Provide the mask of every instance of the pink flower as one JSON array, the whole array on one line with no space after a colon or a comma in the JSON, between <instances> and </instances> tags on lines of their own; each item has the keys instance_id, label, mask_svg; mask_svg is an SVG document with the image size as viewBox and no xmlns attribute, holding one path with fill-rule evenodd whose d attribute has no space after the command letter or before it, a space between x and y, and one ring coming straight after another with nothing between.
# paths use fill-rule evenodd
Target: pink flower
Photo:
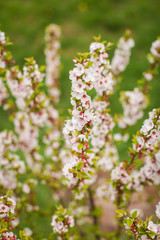
<instances>
[{"instance_id":1,"label":"pink flower","mask_svg":"<svg viewBox=\"0 0 160 240\"><path fill-rule=\"evenodd\" d=\"M57 222L57 228L60 230L62 230L64 225L63 222Z\"/></svg>"}]
</instances>

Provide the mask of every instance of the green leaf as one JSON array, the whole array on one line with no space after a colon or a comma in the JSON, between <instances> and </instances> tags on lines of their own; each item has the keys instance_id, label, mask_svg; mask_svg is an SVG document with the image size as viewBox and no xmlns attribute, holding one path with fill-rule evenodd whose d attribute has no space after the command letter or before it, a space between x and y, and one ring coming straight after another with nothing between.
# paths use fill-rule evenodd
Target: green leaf
<instances>
[{"instance_id":1,"label":"green leaf","mask_svg":"<svg viewBox=\"0 0 160 240\"><path fill-rule=\"evenodd\" d=\"M86 172L81 172L81 175L84 176L88 176Z\"/></svg>"},{"instance_id":2,"label":"green leaf","mask_svg":"<svg viewBox=\"0 0 160 240\"><path fill-rule=\"evenodd\" d=\"M134 234L129 230L126 231L127 235L129 235L130 236Z\"/></svg>"},{"instance_id":3,"label":"green leaf","mask_svg":"<svg viewBox=\"0 0 160 240\"><path fill-rule=\"evenodd\" d=\"M147 231L147 233L150 237L154 237L156 234L155 233L150 231L151 232Z\"/></svg>"},{"instance_id":4,"label":"green leaf","mask_svg":"<svg viewBox=\"0 0 160 240\"><path fill-rule=\"evenodd\" d=\"M83 161L80 161L77 165L76 169L79 170L81 169L83 165Z\"/></svg>"},{"instance_id":5,"label":"green leaf","mask_svg":"<svg viewBox=\"0 0 160 240\"><path fill-rule=\"evenodd\" d=\"M129 218L128 220L127 218L127 224L130 228L131 227L133 223L133 219Z\"/></svg>"},{"instance_id":6,"label":"green leaf","mask_svg":"<svg viewBox=\"0 0 160 240\"><path fill-rule=\"evenodd\" d=\"M44 72L45 68L46 69L45 65L41 65L43 66L40 66L39 70L40 72Z\"/></svg>"},{"instance_id":7,"label":"green leaf","mask_svg":"<svg viewBox=\"0 0 160 240\"><path fill-rule=\"evenodd\" d=\"M19 236L21 240L23 240L24 232L20 230L19 232Z\"/></svg>"},{"instance_id":8,"label":"green leaf","mask_svg":"<svg viewBox=\"0 0 160 240\"><path fill-rule=\"evenodd\" d=\"M118 217L121 217L125 215L125 211L123 210L116 210L116 212L118 215Z\"/></svg>"},{"instance_id":9,"label":"green leaf","mask_svg":"<svg viewBox=\"0 0 160 240\"><path fill-rule=\"evenodd\" d=\"M3 228L0 230L0 234L2 232L7 232L8 230L8 228Z\"/></svg>"},{"instance_id":10,"label":"green leaf","mask_svg":"<svg viewBox=\"0 0 160 240\"><path fill-rule=\"evenodd\" d=\"M12 193L13 195L13 190L8 190L7 195L7 197L11 197Z\"/></svg>"},{"instance_id":11,"label":"green leaf","mask_svg":"<svg viewBox=\"0 0 160 240\"><path fill-rule=\"evenodd\" d=\"M76 176L80 179L78 180L82 180L82 175L80 173L82 172L76 172Z\"/></svg>"},{"instance_id":12,"label":"green leaf","mask_svg":"<svg viewBox=\"0 0 160 240\"><path fill-rule=\"evenodd\" d=\"M132 214L132 218L136 218L137 216L137 211L134 211Z\"/></svg>"},{"instance_id":13,"label":"green leaf","mask_svg":"<svg viewBox=\"0 0 160 240\"><path fill-rule=\"evenodd\" d=\"M88 172L90 175L94 175L96 174L92 171L88 171Z\"/></svg>"},{"instance_id":14,"label":"green leaf","mask_svg":"<svg viewBox=\"0 0 160 240\"><path fill-rule=\"evenodd\" d=\"M138 228L139 233L145 234L146 232L143 227L139 227L141 228Z\"/></svg>"},{"instance_id":15,"label":"green leaf","mask_svg":"<svg viewBox=\"0 0 160 240\"><path fill-rule=\"evenodd\" d=\"M83 149L83 145L84 144L80 143L79 142L78 147L79 150Z\"/></svg>"},{"instance_id":16,"label":"green leaf","mask_svg":"<svg viewBox=\"0 0 160 240\"><path fill-rule=\"evenodd\" d=\"M77 172L73 169L69 169L70 172L74 173Z\"/></svg>"},{"instance_id":17,"label":"green leaf","mask_svg":"<svg viewBox=\"0 0 160 240\"><path fill-rule=\"evenodd\" d=\"M86 67L87 68L88 68L92 66L93 62L89 61Z\"/></svg>"},{"instance_id":18,"label":"green leaf","mask_svg":"<svg viewBox=\"0 0 160 240\"><path fill-rule=\"evenodd\" d=\"M82 178L85 179L90 179L90 177L86 174L88 173L83 172L79 172Z\"/></svg>"},{"instance_id":19,"label":"green leaf","mask_svg":"<svg viewBox=\"0 0 160 240\"><path fill-rule=\"evenodd\" d=\"M89 153L94 153L94 151L90 149L88 149L84 152Z\"/></svg>"}]
</instances>

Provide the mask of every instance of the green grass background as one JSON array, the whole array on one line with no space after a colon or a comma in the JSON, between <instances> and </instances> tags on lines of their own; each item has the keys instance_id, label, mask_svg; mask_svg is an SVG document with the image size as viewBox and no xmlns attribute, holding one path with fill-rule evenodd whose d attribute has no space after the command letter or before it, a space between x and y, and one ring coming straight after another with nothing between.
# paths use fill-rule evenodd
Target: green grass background
<instances>
[{"instance_id":1,"label":"green grass background","mask_svg":"<svg viewBox=\"0 0 160 240\"><path fill-rule=\"evenodd\" d=\"M88 51L89 45L92 41L94 36L101 34L102 39L116 43L127 28L132 30L135 41L135 47L132 51L131 61L128 67L122 75L123 80L119 89L111 98L112 113L121 112L121 106L118 102L119 95L119 91L124 90L130 90L136 86L136 82L141 76L142 72L146 70L148 65L146 56L149 51L151 44L160 34L160 0L82 0L19 0L0 0L0 22L2 31L6 32L10 39L14 44L11 48L14 58L18 64L22 67L24 62L24 58L33 56L39 65L45 65L44 46L44 32L47 25L53 23L58 24L62 27L61 52L61 58L62 66L60 76L60 83L61 95L59 108L64 119L68 114L67 110L70 106L70 89L69 70L73 68L72 58L79 52ZM136 132L149 111L154 107L159 107L159 102L160 80L158 75L151 84L152 88L151 93L151 104L145 112L144 118L138 122L136 126L131 128L131 132ZM7 120L7 114L1 111L0 125L0 129L11 126ZM127 157L127 144L118 147L122 157ZM113 56L115 45L109 54Z\"/></svg>"},{"instance_id":2,"label":"green grass background","mask_svg":"<svg viewBox=\"0 0 160 240\"><path fill-rule=\"evenodd\" d=\"M160 33L160 0L100 0L63 0L59 1L55 0L0 0L0 22L2 28L10 38L14 45L12 49L13 54L18 64L23 65L24 57L29 57L33 55L39 65L46 63L43 51L44 47L44 34L45 28L48 24L53 23L59 24L62 28L62 58L61 56L62 65L60 81L61 93L61 100L60 105L63 111L65 117L69 105L70 87L70 81L68 78L68 72L73 67L72 58L80 51L88 51L88 48L94 36L101 34L103 40L111 41L115 43L128 27L132 30L136 45L131 58L131 63L123 75L125 76L122 84L122 89L132 89L136 84L136 80L141 77L141 72L146 69L147 65L145 57L152 43ZM158 107L158 81L153 82L154 90L152 97L153 106ZM114 107L115 111L119 111L119 106L117 109L115 102Z\"/></svg>"}]
</instances>

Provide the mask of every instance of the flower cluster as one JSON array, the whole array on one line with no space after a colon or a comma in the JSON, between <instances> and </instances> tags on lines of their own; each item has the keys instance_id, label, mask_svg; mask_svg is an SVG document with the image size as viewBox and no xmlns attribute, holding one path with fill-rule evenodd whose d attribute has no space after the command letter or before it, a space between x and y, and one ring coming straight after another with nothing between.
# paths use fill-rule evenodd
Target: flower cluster
<instances>
[{"instance_id":1,"label":"flower cluster","mask_svg":"<svg viewBox=\"0 0 160 240\"><path fill-rule=\"evenodd\" d=\"M111 133L115 125L111 116L109 112L110 111L109 106L109 98L113 91L113 84L114 86L113 76L111 71L111 67L109 59L109 56L107 52L104 53L104 45L102 49L99 45L96 50L95 43L92 43L90 47L90 51L92 55L93 66L95 70L96 74L96 80L93 84L96 91L96 95L92 102L92 106L94 110L95 118L91 133L91 139L92 149L96 154L99 158L97 163L97 167L102 169L106 171L112 169L114 163L118 158L116 149L112 140ZM106 47L108 50L110 43ZM101 81L99 85L99 81L98 83L99 78ZM99 87L101 83L102 88Z\"/></svg>"},{"instance_id":2,"label":"flower cluster","mask_svg":"<svg viewBox=\"0 0 160 240\"><path fill-rule=\"evenodd\" d=\"M154 74L157 74L157 68L160 62L160 56L159 52L160 46L160 41L158 38L157 40L153 42L150 50L150 52L152 53L148 54L148 60L150 64L150 65L149 69L145 72L144 71L143 76L146 81L147 82L153 80L154 76Z\"/></svg>"},{"instance_id":3,"label":"flower cluster","mask_svg":"<svg viewBox=\"0 0 160 240\"><path fill-rule=\"evenodd\" d=\"M110 45L110 44L105 45L104 43L94 42L90 45L91 62L93 62L92 67L93 75L95 80L93 81L93 85L98 95L102 96L101 97L106 93L106 95L109 95L113 90L113 78L112 74L110 70L111 70L110 62L108 58L109 58L107 51ZM102 108L104 107L102 106L101 106Z\"/></svg>"},{"instance_id":4,"label":"flower cluster","mask_svg":"<svg viewBox=\"0 0 160 240\"><path fill-rule=\"evenodd\" d=\"M131 48L133 48L135 44L134 45L134 41L130 36L130 31L127 31L125 34L125 36L120 38L118 42L118 45L113 58L112 61L112 71L114 75L118 75L119 74L123 71L124 71L129 62L131 53Z\"/></svg>"},{"instance_id":5,"label":"flower cluster","mask_svg":"<svg viewBox=\"0 0 160 240\"><path fill-rule=\"evenodd\" d=\"M17 236L12 232L9 231L13 229L13 227L12 222L14 218L13 216L16 204L16 202L14 200L7 196L2 196L4 197L0 197L0 239L3 240L16 240L17 238Z\"/></svg>"},{"instance_id":6,"label":"flower cluster","mask_svg":"<svg viewBox=\"0 0 160 240\"><path fill-rule=\"evenodd\" d=\"M91 142L95 152L96 152L100 149L105 145L105 136L113 129L114 125L113 120L108 111L109 102L108 99L113 90L113 76L112 76L110 63L108 58L108 54L104 51L105 49L104 45L96 47L96 43L92 43L90 47L90 51L92 55L91 59L93 63L92 67L95 69L95 74L96 80L93 84L96 91L96 95L92 103L95 115L96 121L95 119L94 124L92 130L92 135Z\"/></svg>"},{"instance_id":7,"label":"flower cluster","mask_svg":"<svg viewBox=\"0 0 160 240\"><path fill-rule=\"evenodd\" d=\"M32 154L32 158L40 160L37 151L34 150L38 148L38 127L42 127L46 124L48 115L47 114L47 108L48 102L44 94L40 92L40 89L44 76L33 58L27 58L22 73L15 65L6 71L6 79L7 85L12 95L15 99L18 110L14 115L13 124L14 122L15 131L18 136L18 143L19 147L25 151L26 155L26 159L27 163L31 162L29 159L30 157L26 154ZM10 108L9 104L7 108ZM27 165L31 166L31 164Z\"/></svg>"},{"instance_id":8,"label":"flower cluster","mask_svg":"<svg viewBox=\"0 0 160 240\"><path fill-rule=\"evenodd\" d=\"M153 223L151 220L152 216L148 218L144 221L143 222L139 215L139 211L137 210L133 210L130 212L126 212L122 210L117 210L119 217L123 217L124 218L123 223L124 227L126 230L127 235L131 236L135 236L133 237L138 240L156 239L160 239L160 224ZM160 217L160 210L159 205L160 207L160 201L156 206L156 215L159 219Z\"/></svg>"},{"instance_id":9,"label":"flower cluster","mask_svg":"<svg viewBox=\"0 0 160 240\"><path fill-rule=\"evenodd\" d=\"M50 24L46 29L46 33L45 37L46 45L45 53L46 57L46 85L47 85L49 89L49 93L53 101L57 103L59 100L59 93L60 95L58 88L58 81L60 65L60 54L59 56L60 48L60 40L61 30L59 26L54 24Z\"/></svg>"},{"instance_id":10,"label":"flower cluster","mask_svg":"<svg viewBox=\"0 0 160 240\"><path fill-rule=\"evenodd\" d=\"M5 33L1 31L0 32L0 47L1 45L0 50L0 69L4 69L6 66L5 57L6 53L3 48L3 47L6 43Z\"/></svg>"},{"instance_id":11,"label":"flower cluster","mask_svg":"<svg viewBox=\"0 0 160 240\"><path fill-rule=\"evenodd\" d=\"M72 81L72 93L71 102L74 108L72 112L73 118L66 121L65 127L63 131L65 135L66 141L68 146L73 150L72 155L72 160L64 166L63 170L66 177L68 177L72 186L78 183L78 179L82 178L83 180L82 173L84 176L91 170L89 166L92 165L91 156L88 151L89 147L90 134L91 136L91 141L94 148L92 152L96 152L96 148L99 149L103 147L105 143L105 137L108 132L111 131L114 125L111 116L108 114L106 109L108 105L107 99L111 92L112 92L113 84L112 74L110 70L110 64L108 59L108 55L106 51L108 46L103 43L97 42L93 42L90 46L90 54L82 57L80 60L74 59L75 65L76 66L70 73L70 78ZM86 92L94 87L97 93L97 96L92 103L91 98ZM91 134L90 132L92 125L94 125ZM77 163L79 169L76 169ZM93 159L93 153L92 156Z\"/></svg>"},{"instance_id":12,"label":"flower cluster","mask_svg":"<svg viewBox=\"0 0 160 240\"><path fill-rule=\"evenodd\" d=\"M143 126L142 126L138 135L136 138L136 142L133 146L134 150L138 152L144 150L142 149L146 149L153 150L154 147L156 147L160 140L160 109L153 109L153 111L149 113L149 118L144 121Z\"/></svg>"},{"instance_id":13,"label":"flower cluster","mask_svg":"<svg viewBox=\"0 0 160 240\"><path fill-rule=\"evenodd\" d=\"M5 102L8 96L9 95L7 90L3 82L2 78L0 78L0 106Z\"/></svg>"},{"instance_id":14,"label":"flower cluster","mask_svg":"<svg viewBox=\"0 0 160 240\"><path fill-rule=\"evenodd\" d=\"M109 141L104 145L103 150L100 151L98 155L99 156L99 160L97 162L97 168L98 166L101 170L106 171L110 171L113 167L115 162L116 163L118 160L118 153L116 148L111 138L110 137L109 135L107 139Z\"/></svg>"},{"instance_id":15,"label":"flower cluster","mask_svg":"<svg viewBox=\"0 0 160 240\"><path fill-rule=\"evenodd\" d=\"M14 214L15 206L16 206L16 202L12 199L6 196L2 196L4 197L0 197L0 218L4 218L9 217L9 216L10 211L13 215Z\"/></svg>"},{"instance_id":16,"label":"flower cluster","mask_svg":"<svg viewBox=\"0 0 160 240\"><path fill-rule=\"evenodd\" d=\"M53 231L58 234L60 238L58 239L68 239L67 236L69 236L69 229L73 227L74 227L74 220L73 216L68 213L68 211L61 206L60 206L55 213L55 215L53 215L51 225L53 227Z\"/></svg>"},{"instance_id":17,"label":"flower cluster","mask_svg":"<svg viewBox=\"0 0 160 240\"><path fill-rule=\"evenodd\" d=\"M150 62L149 69L145 72L143 72L143 78L138 81L138 88L136 88L132 91L129 91L123 92L122 91L120 100L122 104L124 110L123 117L120 118L118 123L120 128L125 128L136 123L136 121L140 119L143 115L143 109L147 108L148 102L148 96L146 96L149 90L149 85L148 81L154 80L153 79L155 74L157 74L157 70L158 66L160 63L160 57L158 53L159 51L159 44L160 40L155 40L157 41L153 42L150 50L151 52L152 53L148 55L149 64Z\"/></svg>"},{"instance_id":18,"label":"flower cluster","mask_svg":"<svg viewBox=\"0 0 160 240\"><path fill-rule=\"evenodd\" d=\"M11 64L13 63L13 61L11 53L6 49L9 44L10 44L6 38L4 32L0 31L0 105L3 105L1 104L6 103L6 101L9 96L9 94L5 85L5 82L3 82L3 78L7 67Z\"/></svg>"},{"instance_id":19,"label":"flower cluster","mask_svg":"<svg viewBox=\"0 0 160 240\"><path fill-rule=\"evenodd\" d=\"M143 114L143 109L146 108L147 100L144 94L137 88L136 87L133 91L129 91L121 92L121 97L120 99L124 110L123 114L125 115L119 120L118 124L120 128L126 128L127 126L134 125L137 121L138 119L142 118Z\"/></svg>"},{"instance_id":20,"label":"flower cluster","mask_svg":"<svg viewBox=\"0 0 160 240\"><path fill-rule=\"evenodd\" d=\"M25 66L23 68L23 73L15 66L7 70L6 74L7 84L13 96L15 97L18 110L14 116L14 121L15 130L18 135L20 148L21 148L27 153L32 154L32 157L27 156L27 162L31 162L31 158L33 158L37 161L41 161L41 157L37 151L39 143L38 144L39 129L37 128L42 128L46 126L48 127L50 132L47 136L51 133L53 136L53 123L57 124L59 117L57 110L50 104L50 101L45 94L41 90L42 83L44 75L41 68L39 68L34 59L31 58L26 60ZM33 167L33 164L29 164L30 167ZM59 135L54 138L58 139ZM38 162L36 165L38 166ZM50 139L50 137L47 138Z\"/></svg>"},{"instance_id":21,"label":"flower cluster","mask_svg":"<svg viewBox=\"0 0 160 240\"><path fill-rule=\"evenodd\" d=\"M127 200L128 190L131 192L139 190L142 190L144 185L149 184L156 184L156 185L160 183L160 177L159 172L160 168L159 159L160 134L159 129L159 124L160 122L159 117L160 113L160 109L153 109L153 111L149 113L149 119L145 120L143 126L134 139L133 149L130 154L131 158L131 162L129 164L126 162L122 162L114 168L112 169L111 174L111 183L110 183L113 187L113 195L111 193L112 199L116 200L117 204L119 205L126 200ZM136 159L143 159L143 163L142 166L135 170L135 163Z\"/></svg>"},{"instance_id":22,"label":"flower cluster","mask_svg":"<svg viewBox=\"0 0 160 240\"><path fill-rule=\"evenodd\" d=\"M1 143L0 152L0 159L1 157L0 166L0 186L6 189L13 189L17 188L18 184L19 184L18 179L18 175L25 173L25 168L26 170L25 164L19 157L15 152L17 149L17 139L15 135L11 132L7 131L4 131L0 133L0 145Z\"/></svg>"},{"instance_id":23,"label":"flower cluster","mask_svg":"<svg viewBox=\"0 0 160 240\"><path fill-rule=\"evenodd\" d=\"M86 152L89 147L89 137L92 124L94 117L93 109L91 107L91 97L87 94L87 90L91 90L93 88L93 84L92 84L95 79L93 72L92 63L87 57L83 57L83 58L79 60L74 58L75 67L70 73L70 78L72 82L72 93L71 102L74 108L72 111L72 119L67 120L65 126L63 130L64 135L66 140L67 146L73 150L71 158L71 161L64 166L63 172L67 178L68 176L71 185L76 185L81 177L81 172L85 174L87 167L90 163L91 157ZM71 169L76 170L75 172L71 172L70 168ZM77 164L80 166L77 168Z\"/></svg>"},{"instance_id":24,"label":"flower cluster","mask_svg":"<svg viewBox=\"0 0 160 240\"><path fill-rule=\"evenodd\" d=\"M25 228L24 231L20 231L19 234L20 238L17 238L16 234L10 230L13 230L15 226L15 222L16 220L14 216L15 211L16 203L10 196L11 195L11 191L10 190L7 194L7 195L0 197L0 240L18 240L16 239L23 240L32 240L32 238L30 236L32 235L32 231L28 228Z\"/></svg>"},{"instance_id":25,"label":"flower cluster","mask_svg":"<svg viewBox=\"0 0 160 240\"><path fill-rule=\"evenodd\" d=\"M52 148L49 155L50 159L53 154L55 159L54 148L57 152L57 146L60 134L59 131L59 116L57 111L50 102L50 97L46 95L42 89L44 77L43 68L39 68L34 59L32 58L25 59L25 63L22 71L20 71L18 66L9 66L10 62L8 58L10 55L6 48L7 43L1 46L6 55L6 65L4 71L0 71L1 76L0 81L1 88L0 93L0 104L3 104L4 110L8 110L8 114L12 114L10 119L13 121L14 131L4 131L0 133L0 138L1 146L0 153L1 157L0 166L0 191L3 195L8 189L13 189L18 205L17 211L20 213L25 207L28 214L33 211L38 211L39 209L35 200L37 180L38 179L44 183L50 182L53 189L53 182L57 181L57 177L53 172L54 167L53 162L43 163L42 160L45 153L40 153L39 140L40 131L42 129L45 136L44 144L44 149ZM56 134L55 129L57 129L58 135Z\"/></svg>"}]
</instances>

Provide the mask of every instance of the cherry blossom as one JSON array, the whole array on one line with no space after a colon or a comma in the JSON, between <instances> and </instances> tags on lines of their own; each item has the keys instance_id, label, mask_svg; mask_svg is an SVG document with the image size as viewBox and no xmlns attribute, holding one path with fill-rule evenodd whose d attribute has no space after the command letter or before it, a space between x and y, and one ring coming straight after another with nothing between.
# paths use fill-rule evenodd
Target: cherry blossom
<instances>
[{"instance_id":1,"label":"cherry blossom","mask_svg":"<svg viewBox=\"0 0 160 240\"><path fill-rule=\"evenodd\" d=\"M118 42L117 48L114 54L114 56L112 60L112 70L113 74L117 75L121 72L124 71L129 62L130 57L131 53L131 48L135 47L134 46L134 40L132 38L128 37L121 37Z\"/></svg>"},{"instance_id":2,"label":"cherry blossom","mask_svg":"<svg viewBox=\"0 0 160 240\"><path fill-rule=\"evenodd\" d=\"M45 37L46 45L45 53L46 57L46 85L48 86L48 90L52 100L53 100L54 103L57 103L59 100L59 95L60 95L58 87L58 81L60 66L60 54L59 56L60 48L60 42L61 30L59 26L54 24L50 24L46 29L46 33Z\"/></svg>"},{"instance_id":3,"label":"cherry blossom","mask_svg":"<svg viewBox=\"0 0 160 240\"><path fill-rule=\"evenodd\" d=\"M160 41L158 38L156 41L152 43L151 49L151 53L154 54L152 55L159 58L160 56Z\"/></svg>"}]
</instances>

